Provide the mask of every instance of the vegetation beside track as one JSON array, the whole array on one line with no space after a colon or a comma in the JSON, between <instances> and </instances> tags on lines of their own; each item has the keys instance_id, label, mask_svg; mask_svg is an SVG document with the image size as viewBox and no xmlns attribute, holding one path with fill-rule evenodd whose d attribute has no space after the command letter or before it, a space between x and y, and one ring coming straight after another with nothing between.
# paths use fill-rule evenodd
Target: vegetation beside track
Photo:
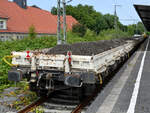
<instances>
[{"instance_id":1,"label":"vegetation beside track","mask_svg":"<svg viewBox=\"0 0 150 113\"><path fill-rule=\"evenodd\" d=\"M11 85L11 87L5 90L4 91L4 92L0 94L0 99L1 101L0 106L5 106L7 108L19 110L30 104L35 100L37 99L36 93L29 90L29 87L27 82L23 81L19 82L21 83L17 83L15 87L16 87L14 90L13 86L15 85ZM44 113L40 111L42 111L42 108L40 107L37 108L32 110L35 111L37 112L35 113ZM7 99L7 100L4 99L8 98Z\"/></svg>"}]
</instances>

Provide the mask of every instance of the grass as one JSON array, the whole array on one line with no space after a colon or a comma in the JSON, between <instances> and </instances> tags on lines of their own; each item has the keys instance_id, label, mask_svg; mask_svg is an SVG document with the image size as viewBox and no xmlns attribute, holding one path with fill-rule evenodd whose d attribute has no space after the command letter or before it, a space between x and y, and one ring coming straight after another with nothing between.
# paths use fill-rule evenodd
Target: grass
<instances>
[{"instance_id":1,"label":"grass","mask_svg":"<svg viewBox=\"0 0 150 113\"><path fill-rule=\"evenodd\" d=\"M109 29L108 30L104 30L99 33L99 35L96 35L93 31L87 30L86 34L82 37L79 37L77 34L73 33L70 31L67 33L68 41L67 39L68 43L82 42L85 41L90 41L105 40L109 40L117 38L122 38L131 37L131 35L130 35L126 32L124 32L118 29L119 30Z\"/></svg>"},{"instance_id":2,"label":"grass","mask_svg":"<svg viewBox=\"0 0 150 113\"><path fill-rule=\"evenodd\" d=\"M3 105L8 107L13 108L17 110L22 109L20 108L24 108L23 107L28 105L36 99L37 99L36 93L35 92L31 92L29 89L28 83L23 81L17 84L18 90L7 92L7 95L6 93L4 94L0 94L0 98L4 99L2 98L6 97L8 98L13 97L17 99L17 101L15 100L9 103L10 102L6 103L8 102L2 103L0 103L0 105ZM11 88L13 86L12 84Z\"/></svg>"}]
</instances>

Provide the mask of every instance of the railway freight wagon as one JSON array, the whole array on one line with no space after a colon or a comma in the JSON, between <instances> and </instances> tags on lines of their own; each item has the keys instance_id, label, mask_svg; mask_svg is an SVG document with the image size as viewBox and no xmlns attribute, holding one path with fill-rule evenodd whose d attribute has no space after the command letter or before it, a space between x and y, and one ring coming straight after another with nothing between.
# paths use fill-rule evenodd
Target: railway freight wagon
<instances>
[{"instance_id":1,"label":"railway freight wagon","mask_svg":"<svg viewBox=\"0 0 150 113\"><path fill-rule=\"evenodd\" d=\"M81 90L84 86L84 93L88 95L92 90L91 86L99 85L102 84L106 77L111 75L110 73L114 71L118 66L121 63L127 59L132 52L144 41L144 37L133 37L135 38L117 39L106 41L89 42L72 44L72 45L67 44L65 45L59 45L44 52L42 51L30 51L18 52L12 51L12 69L8 73L8 79L11 81L15 81L20 82L23 78L27 78L31 90L37 92L39 96L47 95L53 92L66 89L81 88Z\"/></svg>"}]
</instances>

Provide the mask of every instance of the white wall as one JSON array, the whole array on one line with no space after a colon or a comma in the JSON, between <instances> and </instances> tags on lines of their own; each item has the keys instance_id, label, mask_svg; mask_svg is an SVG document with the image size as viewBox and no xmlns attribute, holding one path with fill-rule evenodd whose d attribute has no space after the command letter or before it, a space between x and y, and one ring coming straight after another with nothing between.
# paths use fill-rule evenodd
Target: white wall
<instances>
[{"instance_id":1,"label":"white wall","mask_svg":"<svg viewBox=\"0 0 150 113\"><path fill-rule=\"evenodd\" d=\"M28 34L22 34L10 33L12 34L8 33L1 33L0 31L0 41L14 40L21 39L28 37ZM50 35L44 34L37 34L37 37L48 36L55 36L57 35L52 35L48 34Z\"/></svg>"},{"instance_id":2,"label":"white wall","mask_svg":"<svg viewBox=\"0 0 150 113\"><path fill-rule=\"evenodd\" d=\"M4 23L4 29L7 29L7 19L1 19L0 17L0 21L3 21Z\"/></svg>"}]
</instances>

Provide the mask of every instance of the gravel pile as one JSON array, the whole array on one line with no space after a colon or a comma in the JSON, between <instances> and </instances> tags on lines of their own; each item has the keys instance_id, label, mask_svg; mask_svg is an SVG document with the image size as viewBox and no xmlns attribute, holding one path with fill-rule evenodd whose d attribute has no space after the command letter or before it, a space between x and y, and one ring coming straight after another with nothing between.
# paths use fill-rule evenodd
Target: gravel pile
<instances>
[{"instance_id":1,"label":"gravel pile","mask_svg":"<svg viewBox=\"0 0 150 113\"><path fill-rule=\"evenodd\" d=\"M105 51L116 47L124 44L128 42L125 41L132 39L131 38L125 39L124 37L123 39L119 39L107 40L103 40L95 42L84 42L72 44L57 45L57 46L53 48L48 51L47 50L47 54L62 54L66 55L68 51L72 51L72 54L75 55L94 55Z\"/></svg>"}]
</instances>

